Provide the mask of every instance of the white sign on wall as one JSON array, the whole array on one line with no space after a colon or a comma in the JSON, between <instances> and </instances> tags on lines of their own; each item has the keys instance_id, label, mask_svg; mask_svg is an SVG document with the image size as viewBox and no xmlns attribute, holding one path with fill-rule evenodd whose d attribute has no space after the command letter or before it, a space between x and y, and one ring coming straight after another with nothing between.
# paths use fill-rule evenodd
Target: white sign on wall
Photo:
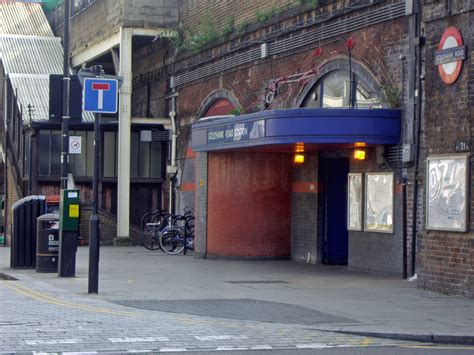
<instances>
[{"instance_id":1,"label":"white sign on wall","mask_svg":"<svg viewBox=\"0 0 474 355\"><path fill-rule=\"evenodd\" d=\"M383 233L393 233L394 195L394 174L390 172L381 172L377 173L367 173L365 183L365 217L364 230Z\"/></svg>"},{"instance_id":2,"label":"white sign on wall","mask_svg":"<svg viewBox=\"0 0 474 355\"><path fill-rule=\"evenodd\" d=\"M363 198L362 193L363 187L362 183L363 181L361 173L349 173L348 178L348 219L347 224L348 230L362 231L362 214Z\"/></svg>"},{"instance_id":3,"label":"white sign on wall","mask_svg":"<svg viewBox=\"0 0 474 355\"><path fill-rule=\"evenodd\" d=\"M81 154L82 141L82 137L80 136L70 136L69 139L69 154Z\"/></svg>"},{"instance_id":4,"label":"white sign on wall","mask_svg":"<svg viewBox=\"0 0 474 355\"><path fill-rule=\"evenodd\" d=\"M431 156L427 158L426 219L426 229L464 232L468 230L468 223L467 216L469 205L468 199L469 193L469 186L468 182L469 170L469 154L460 154L458 155L449 155Z\"/></svg>"}]
</instances>

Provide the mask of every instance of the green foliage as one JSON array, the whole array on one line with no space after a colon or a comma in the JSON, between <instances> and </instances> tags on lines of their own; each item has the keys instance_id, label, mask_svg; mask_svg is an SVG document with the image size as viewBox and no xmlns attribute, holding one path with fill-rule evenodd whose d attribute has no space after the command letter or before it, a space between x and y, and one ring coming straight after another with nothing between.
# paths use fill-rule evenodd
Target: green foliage
<instances>
[{"instance_id":1,"label":"green foliage","mask_svg":"<svg viewBox=\"0 0 474 355\"><path fill-rule=\"evenodd\" d=\"M285 10L285 8L283 7L279 7L277 8L273 8L273 16L279 17L278 16L282 15Z\"/></svg>"},{"instance_id":2,"label":"green foliage","mask_svg":"<svg viewBox=\"0 0 474 355\"><path fill-rule=\"evenodd\" d=\"M271 10L268 10L264 11L257 11L255 15L257 19L258 22L264 22L268 20L272 15L272 11Z\"/></svg>"},{"instance_id":3,"label":"green foliage","mask_svg":"<svg viewBox=\"0 0 474 355\"><path fill-rule=\"evenodd\" d=\"M180 27L177 31L178 31L178 36L171 39L171 43L178 51L178 52L190 50L194 52L198 52L208 45L215 42L219 39L220 34L215 30L215 26L209 21L202 24L194 33L188 29Z\"/></svg>"},{"instance_id":4,"label":"green foliage","mask_svg":"<svg viewBox=\"0 0 474 355\"><path fill-rule=\"evenodd\" d=\"M233 33L235 29L235 16L230 16L225 20L224 25L222 31L223 36L227 37Z\"/></svg>"},{"instance_id":5,"label":"green foliage","mask_svg":"<svg viewBox=\"0 0 474 355\"><path fill-rule=\"evenodd\" d=\"M198 51L210 44L216 42L219 37L219 35L216 30L214 25L210 22L204 22L200 27L195 35L191 37L191 43L192 49L198 50Z\"/></svg>"},{"instance_id":6,"label":"green foliage","mask_svg":"<svg viewBox=\"0 0 474 355\"><path fill-rule=\"evenodd\" d=\"M244 34L250 23L244 19L237 27L235 21L235 16L228 16L225 20L221 31L217 31L215 24L210 21L203 22L194 32L187 29L181 28L178 29L178 36L172 39L171 42L178 52L187 51L199 52L206 47L218 41L222 37L228 37L234 33L240 36ZM258 11L255 15L258 22L262 23L275 16L279 16L284 12L286 7L279 7L273 6L271 9L263 11Z\"/></svg>"},{"instance_id":7,"label":"green foliage","mask_svg":"<svg viewBox=\"0 0 474 355\"><path fill-rule=\"evenodd\" d=\"M385 85L383 85L382 88L384 92L388 102L389 103L391 108L399 108L401 103L401 94L400 90L396 86L389 84Z\"/></svg>"},{"instance_id":8,"label":"green foliage","mask_svg":"<svg viewBox=\"0 0 474 355\"><path fill-rule=\"evenodd\" d=\"M320 6L320 0L298 0L299 4L302 5L308 4L311 8L316 8Z\"/></svg>"},{"instance_id":9,"label":"green foliage","mask_svg":"<svg viewBox=\"0 0 474 355\"><path fill-rule=\"evenodd\" d=\"M239 116L242 114L243 110L242 108L236 108L232 109L229 113L230 115Z\"/></svg>"},{"instance_id":10,"label":"green foliage","mask_svg":"<svg viewBox=\"0 0 474 355\"><path fill-rule=\"evenodd\" d=\"M177 30L177 34L179 34L175 37L172 37L170 40L171 44L176 48L179 50L184 46L184 31L182 28L178 28Z\"/></svg>"},{"instance_id":11,"label":"green foliage","mask_svg":"<svg viewBox=\"0 0 474 355\"><path fill-rule=\"evenodd\" d=\"M261 11L257 11L255 15L258 22L262 23L275 16L280 16L284 11L284 7L275 7L275 6L271 8L272 9Z\"/></svg>"},{"instance_id":12,"label":"green foliage","mask_svg":"<svg viewBox=\"0 0 474 355\"><path fill-rule=\"evenodd\" d=\"M249 25L249 23L248 21L244 21L240 23L237 28L237 33L240 35L242 35L246 30Z\"/></svg>"}]
</instances>

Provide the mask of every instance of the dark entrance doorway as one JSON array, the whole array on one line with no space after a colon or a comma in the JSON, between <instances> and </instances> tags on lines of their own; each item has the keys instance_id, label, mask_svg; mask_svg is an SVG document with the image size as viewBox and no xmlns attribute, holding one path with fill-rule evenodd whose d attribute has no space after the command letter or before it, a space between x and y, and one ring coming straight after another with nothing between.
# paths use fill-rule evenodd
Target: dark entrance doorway
<instances>
[{"instance_id":1,"label":"dark entrance doorway","mask_svg":"<svg viewBox=\"0 0 474 355\"><path fill-rule=\"evenodd\" d=\"M323 190L320 196L320 216L323 221L320 238L322 247L321 252L323 263L331 265L348 265L348 242L347 219L347 178L349 170L349 158L322 158L320 161L320 182L323 183Z\"/></svg>"}]
</instances>

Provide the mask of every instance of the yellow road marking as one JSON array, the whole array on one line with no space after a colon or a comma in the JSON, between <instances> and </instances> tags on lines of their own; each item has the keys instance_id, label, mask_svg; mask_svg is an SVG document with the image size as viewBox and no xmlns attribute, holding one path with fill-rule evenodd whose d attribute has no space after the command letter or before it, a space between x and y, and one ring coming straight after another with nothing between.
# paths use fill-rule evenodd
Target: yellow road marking
<instances>
[{"instance_id":1,"label":"yellow road marking","mask_svg":"<svg viewBox=\"0 0 474 355\"><path fill-rule=\"evenodd\" d=\"M374 341L368 338L366 338L362 339L359 343L363 346L368 346L373 344L374 342Z\"/></svg>"},{"instance_id":2,"label":"yellow road marking","mask_svg":"<svg viewBox=\"0 0 474 355\"><path fill-rule=\"evenodd\" d=\"M121 311L117 311L109 308L105 308L85 305L83 304L75 303L59 299L44 293L36 291L12 282L4 282L3 285L15 292L24 296L34 299L38 301L56 305L61 307L72 308L90 312L98 313L102 313L115 315L122 316L126 316L133 317L138 315L131 312Z\"/></svg>"}]
</instances>

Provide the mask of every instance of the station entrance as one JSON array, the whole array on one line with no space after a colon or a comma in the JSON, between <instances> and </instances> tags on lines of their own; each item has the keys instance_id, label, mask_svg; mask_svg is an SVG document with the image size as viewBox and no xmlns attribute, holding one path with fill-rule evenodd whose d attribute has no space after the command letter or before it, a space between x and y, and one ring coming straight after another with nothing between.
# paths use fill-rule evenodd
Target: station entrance
<instances>
[{"instance_id":1,"label":"station entrance","mask_svg":"<svg viewBox=\"0 0 474 355\"><path fill-rule=\"evenodd\" d=\"M375 155L370 153L371 162L357 163L351 153L362 144L366 152L373 151L375 145L395 144L399 141L400 127L400 112L395 110L301 108L295 109L265 111L234 117L211 117L194 124L192 132L192 148L198 155L196 159L196 257L214 258L287 259L332 265L358 265L365 260L364 256L367 238L373 238L371 233L347 231L347 192L348 174L375 168ZM302 160L296 161L296 155L302 155ZM393 242L394 238L388 237L386 242ZM378 244L369 244L377 248Z\"/></svg>"},{"instance_id":2,"label":"station entrance","mask_svg":"<svg viewBox=\"0 0 474 355\"><path fill-rule=\"evenodd\" d=\"M336 157L332 158L323 158L320 159L320 166L319 181L321 188L319 196L320 223L322 224L321 232L321 255L322 263L330 265L348 265L348 241L347 218L347 178L349 171L349 159Z\"/></svg>"}]
</instances>

